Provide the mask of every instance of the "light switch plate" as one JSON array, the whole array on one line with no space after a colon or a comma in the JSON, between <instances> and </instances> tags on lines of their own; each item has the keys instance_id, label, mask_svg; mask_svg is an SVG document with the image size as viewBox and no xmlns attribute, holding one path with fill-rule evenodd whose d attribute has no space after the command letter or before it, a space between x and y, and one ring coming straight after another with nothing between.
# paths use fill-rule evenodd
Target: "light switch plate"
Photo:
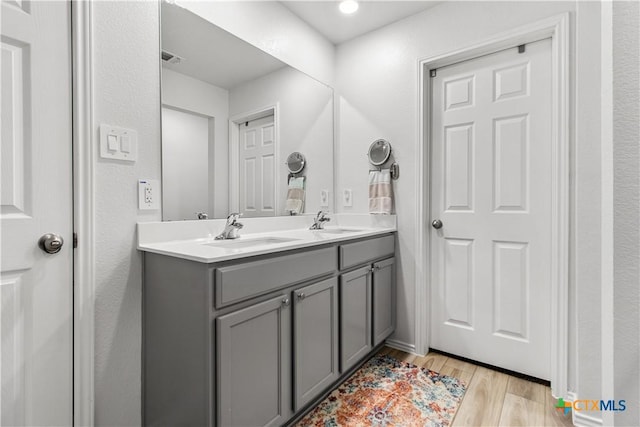
<instances>
[{"instance_id":1,"label":"light switch plate","mask_svg":"<svg viewBox=\"0 0 640 427\"><path fill-rule=\"evenodd\" d=\"M156 210L160 209L160 185L158 180L140 179L138 182L138 187L139 209L142 210Z\"/></svg>"},{"instance_id":2,"label":"light switch plate","mask_svg":"<svg viewBox=\"0 0 640 427\"><path fill-rule=\"evenodd\" d=\"M320 206L323 207L328 207L329 205L329 190L323 189L320 194Z\"/></svg>"},{"instance_id":3,"label":"light switch plate","mask_svg":"<svg viewBox=\"0 0 640 427\"><path fill-rule=\"evenodd\" d=\"M352 190L350 189L343 189L343 206L346 207L352 207L353 203L352 198Z\"/></svg>"},{"instance_id":4,"label":"light switch plate","mask_svg":"<svg viewBox=\"0 0 640 427\"><path fill-rule=\"evenodd\" d=\"M135 162L137 158L137 131L130 129L122 128L105 124L100 124L100 157L105 159L120 160Z\"/></svg>"}]
</instances>

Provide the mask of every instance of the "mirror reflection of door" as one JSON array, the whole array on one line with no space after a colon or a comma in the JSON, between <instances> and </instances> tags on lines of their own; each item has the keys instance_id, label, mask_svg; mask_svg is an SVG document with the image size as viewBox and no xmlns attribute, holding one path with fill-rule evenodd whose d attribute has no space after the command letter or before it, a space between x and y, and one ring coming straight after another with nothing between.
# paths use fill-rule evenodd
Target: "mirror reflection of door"
<instances>
[{"instance_id":1,"label":"mirror reflection of door","mask_svg":"<svg viewBox=\"0 0 640 427\"><path fill-rule=\"evenodd\" d=\"M240 212L246 217L274 216L275 212L275 149L276 143L275 138L274 115L269 116L239 124L239 132L240 142L239 146L240 168L239 172L240 180L239 184L240 194Z\"/></svg>"},{"instance_id":2,"label":"mirror reflection of door","mask_svg":"<svg viewBox=\"0 0 640 427\"><path fill-rule=\"evenodd\" d=\"M162 128L163 142L162 146L163 198L163 216L165 220L174 220L197 219L196 212L213 212L213 184L208 165L212 162L213 151L208 148L213 145L213 134L212 130L214 118L164 107L162 111Z\"/></svg>"}]
</instances>

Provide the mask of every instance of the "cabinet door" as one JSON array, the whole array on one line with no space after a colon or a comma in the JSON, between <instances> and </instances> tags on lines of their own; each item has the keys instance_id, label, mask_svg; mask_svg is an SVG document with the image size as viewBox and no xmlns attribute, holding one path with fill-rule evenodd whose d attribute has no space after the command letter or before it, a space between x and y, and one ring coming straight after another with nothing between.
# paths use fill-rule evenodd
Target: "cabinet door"
<instances>
[{"instance_id":1,"label":"cabinet door","mask_svg":"<svg viewBox=\"0 0 640 427\"><path fill-rule=\"evenodd\" d=\"M395 259L391 258L374 264L373 269L373 344L375 347L394 332L395 328Z\"/></svg>"},{"instance_id":2,"label":"cabinet door","mask_svg":"<svg viewBox=\"0 0 640 427\"><path fill-rule=\"evenodd\" d=\"M335 381L339 377L338 356L338 313L337 278L333 278L296 290L293 292L294 307L294 407L296 411L317 396Z\"/></svg>"},{"instance_id":3,"label":"cabinet door","mask_svg":"<svg viewBox=\"0 0 640 427\"><path fill-rule=\"evenodd\" d=\"M341 349L341 371L345 372L367 354L372 347L371 320L371 268L368 266L340 276L340 309Z\"/></svg>"},{"instance_id":4,"label":"cabinet door","mask_svg":"<svg viewBox=\"0 0 640 427\"><path fill-rule=\"evenodd\" d=\"M216 320L217 342L217 415L218 426L274 426L283 424L290 415L290 379L290 347L291 335L289 298L281 296L215 319Z\"/></svg>"}]
</instances>

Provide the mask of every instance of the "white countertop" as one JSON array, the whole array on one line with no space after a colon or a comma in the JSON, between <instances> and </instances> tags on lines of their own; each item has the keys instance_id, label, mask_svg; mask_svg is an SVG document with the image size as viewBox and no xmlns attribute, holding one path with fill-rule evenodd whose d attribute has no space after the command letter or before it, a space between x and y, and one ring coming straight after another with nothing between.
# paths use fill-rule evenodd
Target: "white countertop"
<instances>
[{"instance_id":1,"label":"white countertop","mask_svg":"<svg viewBox=\"0 0 640 427\"><path fill-rule=\"evenodd\" d=\"M378 235L396 231L396 215L383 216L362 214L336 214L331 216L330 225L325 225L326 232L308 229L313 222L313 215L290 217L256 218L240 218L245 227L239 231L241 238L232 240L215 240L214 238L224 228L225 220L221 219L193 221L155 222L138 223L138 250L206 263L210 263L243 258L272 253ZM337 234L330 231L338 229L348 231ZM253 246L250 241L260 241Z\"/></svg>"}]
</instances>

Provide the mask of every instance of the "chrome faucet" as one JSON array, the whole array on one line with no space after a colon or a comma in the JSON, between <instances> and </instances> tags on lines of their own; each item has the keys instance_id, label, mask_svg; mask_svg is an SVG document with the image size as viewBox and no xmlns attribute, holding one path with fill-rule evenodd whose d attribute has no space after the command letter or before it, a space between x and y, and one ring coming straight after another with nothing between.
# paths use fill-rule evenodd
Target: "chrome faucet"
<instances>
[{"instance_id":1,"label":"chrome faucet","mask_svg":"<svg viewBox=\"0 0 640 427\"><path fill-rule=\"evenodd\" d=\"M243 224L238 222L237 221L241 215L240 213L231 213L227 218L226 224L224 230L220 234L215 237L215 240L232 239L236 239L240 237L238 233L239 229L243 228Z\"/></svg>"},{"instance_id":2,"label":"chrome faucet","mask_svg":"<svg viewBox=\"0 0 640 427\"><path fill-rule=\"evenodd\" d=\"M208 219L208 216L206 212L197 212L195 213L196 215L198 220L204 220Z\"/></svg>"},{"instance_id":3,"label":"chrome faucet","mask_svg":"<svg viewBox=\"0 0 640 427\"><path fill-rule=\"evenodd\" d=\"M308 229L313 230L320 230L324 229L324 223L330 221L330 219L327 215L327 212L320 210L314 219L314 224Z\"/></svg>"}]
</instances>

